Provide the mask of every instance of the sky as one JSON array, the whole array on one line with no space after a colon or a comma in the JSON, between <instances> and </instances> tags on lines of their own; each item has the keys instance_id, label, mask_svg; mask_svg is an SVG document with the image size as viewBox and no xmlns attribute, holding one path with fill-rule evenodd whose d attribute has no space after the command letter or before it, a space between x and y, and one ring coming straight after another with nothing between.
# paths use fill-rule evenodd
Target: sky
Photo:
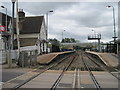
<instances>
[{"instance_id":1,"label":"sky","mask_svg":"<svg viewBox=\"0 0 120 90\"><path fill-rule=\"evenodd\" d=\"M49 20L48 29L48 37L51 38L56 38L59 40L63 39L62 38L62 31L63 33L63 38L75 38L75 39L80 41L81 42L91 42L93 41L88 41L87 38L88 35L101 34L102 36L101 41L104 42L108 42L112 40L113 34L113 15L112 17L113 9L111 8L106 8L106 6L110 5L114 7L115 11L116 29L116 33L118 36L118 1L114 2L109 0L103 0L100 2L97 1L99 0L89 0L79 1L75 0L73 1L67 0L66 2L64 1L57 1L53 0L49 2L48 1L44 1L44 2L38 0L22 2L23 1L19 2L19 8L23 9L26 14L26 16L37 16L46 15L47 12L51 10L55 11L48 14L49 15L48 22ZM1 2L0 5L4 5L8 10L8 14L11 15L11 4L10 0L5 0L8 2ZM5 10L1 9L0 10L5 13Z\"/></svg>"}]
</instances>

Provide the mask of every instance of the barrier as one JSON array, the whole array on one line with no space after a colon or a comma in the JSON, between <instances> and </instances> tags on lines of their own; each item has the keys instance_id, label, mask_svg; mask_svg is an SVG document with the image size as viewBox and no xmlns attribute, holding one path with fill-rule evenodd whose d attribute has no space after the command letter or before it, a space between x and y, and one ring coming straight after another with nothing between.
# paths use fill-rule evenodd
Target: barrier
<instances>
[{"instance_id":1,"label":"barrier","mask_svg":"<svg viewBox=\"0 0 120 90\"><path fill-rule=\"evenodd\" d=\"M28 67L35 66L37 63L37 59L38 51L36 50L29 50L25 51L21 51L20 54L18 62L18 65L21 67Z\"/></svg>"}]
</instances>

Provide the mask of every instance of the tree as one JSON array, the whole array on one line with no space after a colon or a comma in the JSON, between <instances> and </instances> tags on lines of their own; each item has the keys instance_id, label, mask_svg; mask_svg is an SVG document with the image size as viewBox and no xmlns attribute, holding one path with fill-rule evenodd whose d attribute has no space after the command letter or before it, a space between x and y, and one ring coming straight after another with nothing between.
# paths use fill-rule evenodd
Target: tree
<instances>
[{"instance_id":1,"label":"tree","mask_svg":"<svg viewBox=\"0 0 120 90\"><path fill-rule=\"evenodd\" d=\"M49 39L49 42L53 45L55 45L59 46L60 45L60 41L58 41L58 40L54 38L55 39Z\"/></svg>"},{"instance_id":2,"label":"tree","mask_svg":"<svg viewBox=\"0 0 120 90\"><path fill-rule=\"evenodd\" d=\"M77 41L73 38L70 39L72 43L75 43Z\"/></svg>"},{"instance_id":3,"label":"tree","mask_svg":"<svg viewBox=\"0 0 120 90\"><path fill-rule=\"evenodd\" d=\"M73 38L64 38L66 39L62 39L62 43L76 43L76 40Z\"/></svg>"},{"instance_id":4,"label":"tree","mask_svg":"<svg viewBox=\"0 0 120 90\"><path fill-rule=\"evenodd\" d=\"M49 41L51 44L50 49L51 47L51 52L59 52L60 50L60 41L58 41L58 40L54 38L55 39L49 39Z\"/></svg>"}]
</instances>

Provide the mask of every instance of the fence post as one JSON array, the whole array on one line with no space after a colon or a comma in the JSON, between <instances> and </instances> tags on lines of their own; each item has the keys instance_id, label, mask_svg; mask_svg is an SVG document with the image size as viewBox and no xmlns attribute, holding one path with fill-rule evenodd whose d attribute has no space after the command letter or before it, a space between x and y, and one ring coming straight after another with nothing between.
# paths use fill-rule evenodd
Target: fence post
<instances>
[{"instance_id":1,"label":"fence post","mask_svg":"<svg viewBox=\"0 0 120 90\"><path fill-rule=\"evenodd\" d=\"M38 52L39 51L35 50L35 65L37 65L37 58Z\"/></svg>"},{"instance_id":2,"label":"fence post","mask_svg":"<svg viewBox=\"0 0 120 90\"><path fill-rule=\"evenodd\" d=\"M21 52L22 57L21 55L21 61L22 67L26 66L24 64L24 58L25 54L24 56L25 52L24 50L23 52Z\"/></svg>"},{"instance_id":3,"label":"fence post","mask_svg":"<svg viewBox=\"0 0 120 90\"><path fill-rule=\"evenodd\" d=\"M29 55L30 58L29 67L31 67L32 61L32 51L30 51L30 57Z\"/></svg>"}]
</instances>

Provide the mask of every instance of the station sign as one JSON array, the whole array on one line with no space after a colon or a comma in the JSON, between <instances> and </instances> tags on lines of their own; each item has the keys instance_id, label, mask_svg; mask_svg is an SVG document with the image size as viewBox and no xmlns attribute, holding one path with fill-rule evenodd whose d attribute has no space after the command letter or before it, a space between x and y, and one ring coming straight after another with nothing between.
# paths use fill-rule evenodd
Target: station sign
<instances>
[{"instance_id":1,"label":"station sign","mask_svg":"<svg viewBox=\"0 0 120 90\"><path fill-rule=\"evenodd\" d=\"M0 25L0 31L2 32L6 32L6 27L2 25Z\"/></svg>"}]
</instances>

